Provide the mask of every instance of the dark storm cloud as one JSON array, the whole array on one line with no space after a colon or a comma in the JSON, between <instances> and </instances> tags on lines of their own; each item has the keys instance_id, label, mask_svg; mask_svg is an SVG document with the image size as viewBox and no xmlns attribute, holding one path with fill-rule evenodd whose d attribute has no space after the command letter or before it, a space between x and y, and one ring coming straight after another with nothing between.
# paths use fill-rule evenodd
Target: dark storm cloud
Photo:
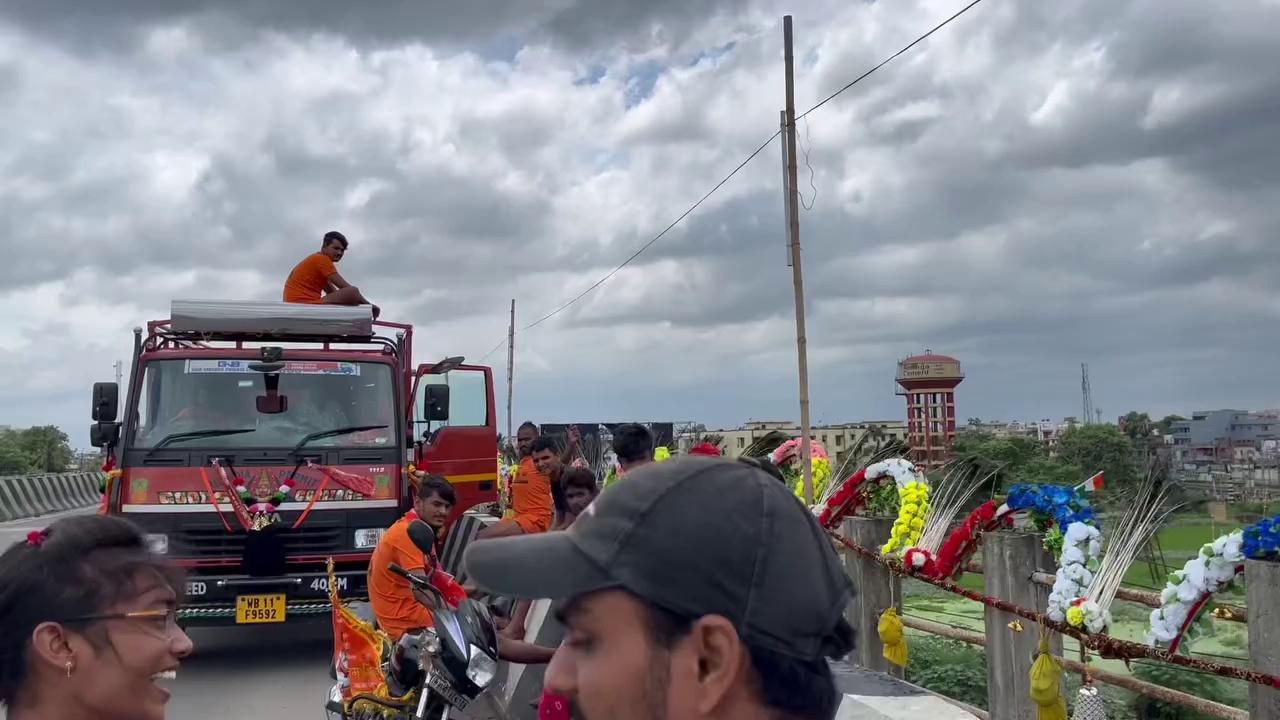
<instances>
[{"instance_id":1,"label":"dark storm cloud","mask_svg":"<svg viewBox=\"0 0 1280 720\"><path fill-rule=\"evenodd\" d=\"M511 44L501 38L514 35L549 41L570 50L632 49L679 43L719 12L739 4L730 0L690 3L673 0L549 0L533 3L504 0L472 0L460 3L437 0L384 0L370 4L337 0L290 2L279 0L125 0L107 3L87 3L70 0L13 0L0 10L0 16L36 33L84 50L118 47L133 41L138 30L161 24L190 23L205 27L213 38L230 45L248 40L257 29L292 33L324 32L342 36L359 45L390 46L408 42L423 42L442 47L477 49L503 54L511 53Z\"/></svg>"}]
</instances>

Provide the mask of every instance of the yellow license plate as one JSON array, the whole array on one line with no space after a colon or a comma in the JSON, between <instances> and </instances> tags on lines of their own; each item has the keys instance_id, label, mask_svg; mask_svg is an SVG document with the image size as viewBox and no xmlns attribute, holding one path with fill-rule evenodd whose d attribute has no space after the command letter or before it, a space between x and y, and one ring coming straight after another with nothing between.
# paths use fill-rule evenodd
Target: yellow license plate
<instances>
[{"instance_id":1,"label":"yellow license plate","mask_svg":"<svg viewBox=\"0 0 1280 720\"><path fill-rule=\"evenodd\" d=\"M286 596L282 594L258 595L236 596L236 624L275 623L284 622L286 617Z\"/></svg>"}]
</instances>

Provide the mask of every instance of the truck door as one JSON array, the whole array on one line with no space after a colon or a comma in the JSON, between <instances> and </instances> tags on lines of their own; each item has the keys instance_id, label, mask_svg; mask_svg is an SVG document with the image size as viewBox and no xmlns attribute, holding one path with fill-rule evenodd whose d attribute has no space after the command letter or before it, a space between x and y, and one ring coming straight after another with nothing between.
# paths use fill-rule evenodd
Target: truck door
<instances>
[{"instance_id":1,"label":"truck door","mask_svg":"<svg viewBox=\"0 0 1280 720\"><path fill-rule=\"evenodd\" d=\"M441 372L438 366L422 365L416 370L412 405L410 409L415 463L420 470L443 476L454 486L459 497L450 522L468 508L497 500L497 423L491 369L487 367L460 365ZM432 390L432 386L448 388L446 391ZM445 392L448 399L441 400Z\"/></svg>"}]
</instances>

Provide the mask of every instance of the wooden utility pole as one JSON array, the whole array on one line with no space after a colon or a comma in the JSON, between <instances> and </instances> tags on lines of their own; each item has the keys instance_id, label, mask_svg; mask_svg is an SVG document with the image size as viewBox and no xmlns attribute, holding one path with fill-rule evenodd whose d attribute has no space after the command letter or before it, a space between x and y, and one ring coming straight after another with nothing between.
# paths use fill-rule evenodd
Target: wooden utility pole
<instances>
[{"instance_id":1,"label":"wooden utility pole","mask_svg":"<svg viewBox=\"0 0 1280 720\"><path fill-rule=\"evenodd\" d=\"M814 505L811 455L807 355L803 283L800 252L799 217L796 153L796 117L794 99L794 67L792 32L792 16L788 15L783 17L786 107L785 112L786 180L788 192L788 229L795 304L801 434L801 457L805 505Z\"/></svg>"},{"instance_id":2,"label":"wooden utility pole","mask_svg":"<svg viewBox=\"0 0 1280 720\"><path fill-rule=\"evenodd\" d=\"M506 438L509 445L513 444L514 440L512 434L514 355L515 315L515 300L514 297L511 301L508 337L507 370L507 422L506 427L507 431Z\"/></svg>"}]
</instances>

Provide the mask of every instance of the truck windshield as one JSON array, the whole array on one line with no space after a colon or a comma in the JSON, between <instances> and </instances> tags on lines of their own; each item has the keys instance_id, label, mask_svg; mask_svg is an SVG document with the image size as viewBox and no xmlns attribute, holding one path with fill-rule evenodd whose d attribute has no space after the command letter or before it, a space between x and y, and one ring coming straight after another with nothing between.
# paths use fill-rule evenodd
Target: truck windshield
<instances>
[{"instance_id":1,"label":"truck windshield","mask_svg":"<svg viewBox=\"0 0 1280 720\"><path fill-rule=\"evenodd\" d=\"M308 440L307 448L340 447L384 447L392 445L395 427L394 387L390 365L371 362L287 361L280 375L278 393L287 399L287 408L281 413L264 414L257 411L256 397L265 393L265 375L249 369L252 359L172 359L147 362L134 418L136 423L132 447L150 448L180 433L184 440L165 442L164 447L176 449L215 446L219 448L292 448L309 435L358 426L383 427L359 432L338 434ZM229 434L216 431L228 428L248 430Z\"/></svg>"}]
</instances>

